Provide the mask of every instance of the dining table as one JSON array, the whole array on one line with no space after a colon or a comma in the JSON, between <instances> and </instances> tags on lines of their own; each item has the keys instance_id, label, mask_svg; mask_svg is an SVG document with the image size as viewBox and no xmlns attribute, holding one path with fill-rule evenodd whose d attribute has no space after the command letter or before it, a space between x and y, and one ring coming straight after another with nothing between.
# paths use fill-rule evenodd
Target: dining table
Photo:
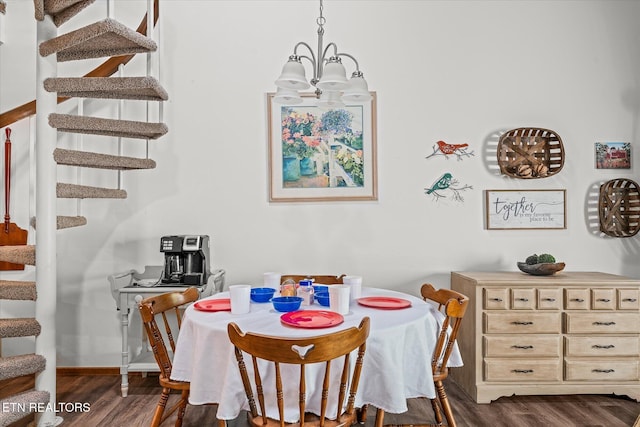
<instances>
[{"instance_id":1,"label":"dining table","mask_svg":"<svg viewBox=\"0 0 640 427\"><path fill-rule=\"evenodd\" d=\"M365 316L370 317L370 329L355 404L359 409L367 404L390 413L402 413L407 411L407 399L420 397L435 398L436 393L432 377L431 360L443 316L433 305L413 295L387 289L362 287L361 298L350 302L349 312L343 316L340 323L324 328L297 326L292 317L276 311L270 302L260 303L251 302L249 314L231 314L225 301L229 296L229 292L221 292L189 306L185 311L175 350L171 379L190 382L189 403L193 405L218 404L217 420L231 420L237 418L243 410L249 409L233 346L228 338L227 325L234 321L242 331L285 338L315 336L358 326ZM286 422L298 422L297 388L289 392L293 398L285 409ZM307 395L311 396L322 389L322 378L319 367L316 377L307 380ZM462 359L456 345L449 361L451 367L462 367ZM330 311L328 307L323 307L316 302L308 306L301 306L299 310L313 310ZM275 402L267 407L267 416L278 418ZM291 367L290 375L299 375L299 371ZM338 404L333 402L334 411ZM251 363L246 363L251 370Z\"/></svg>"}]
</instances>

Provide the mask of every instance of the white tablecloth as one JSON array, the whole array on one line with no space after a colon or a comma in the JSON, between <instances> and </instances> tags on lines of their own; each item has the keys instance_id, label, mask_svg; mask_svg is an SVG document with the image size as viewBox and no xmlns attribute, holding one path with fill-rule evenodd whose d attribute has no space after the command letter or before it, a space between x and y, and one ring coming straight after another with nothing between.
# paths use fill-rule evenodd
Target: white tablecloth
<instances>
[{"instance_id":1,"label":"white tablecloth","mask_svg":"<svg viewBox=\"0 0 640 427\"><path fill-rule=\"evenodd\" d=\"M384 310L362 306L355 302L351 302L350 313L344 316L344 323L331 328L321 329L308 329L285 326L280 321L280 313L274 311L271 303L251 303L251 312L244 315L233 315L229 312L206 312L195 310L193 306L187 308L179 336L173 362L172 379L191 382L190 404L219 403L217 418L226 420L235 419L242 410L249 410L233 349L227 334L227 323L236 322L243 332L251 332L284 337L315 336L357 326L363 317L370 316L371 326L356 401L357 408L367 403L391 413L401 413L407 411L406 399L417 397L435 397L430 361L437 338L438 323L442 315L431 305L416 297L393 291L363 287L362 296L384 296L404 298L412 302L412 307L396 310ZM462 366L462 360L456 348L449 362L452 367ZM308 397L317 391L313 383L307 382ZM317 304L301 309L329 310ZM293 398L291 414L297 414L297 400ZM228 292L217 294L210 298L228 298Z\"/></svg>"}]
</instances>

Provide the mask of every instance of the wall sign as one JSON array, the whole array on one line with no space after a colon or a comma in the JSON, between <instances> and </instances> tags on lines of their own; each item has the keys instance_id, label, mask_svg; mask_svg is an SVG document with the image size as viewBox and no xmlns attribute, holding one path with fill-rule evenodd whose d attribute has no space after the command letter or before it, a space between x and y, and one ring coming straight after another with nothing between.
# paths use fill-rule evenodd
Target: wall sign
<instances>
[{"instance_id":1,"label":"wall sign","mask_svg":"<svg viewBox=\"0 0 640 427\"><path fill-rule=\"evenodd\" d=\"M486 223L487 229L566 229L566 190L486 190Z\"/></svg>"}]
</instances>

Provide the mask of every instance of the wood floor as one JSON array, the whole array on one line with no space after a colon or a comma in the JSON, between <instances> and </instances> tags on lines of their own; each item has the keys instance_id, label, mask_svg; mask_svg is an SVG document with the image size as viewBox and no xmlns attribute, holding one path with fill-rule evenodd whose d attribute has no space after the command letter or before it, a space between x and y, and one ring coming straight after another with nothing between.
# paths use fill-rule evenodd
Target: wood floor
<instances>
[{"instance_id":1,"label":"wood floor","mask_svg":"<svg viewBox=\"0 0 640 427\"><path fill-rule=\"evenodd\" d=\"M640 404L625 397L590 395L556 396L517 396L499 399L488 405L476 405L454 382L448 380L445 384L459 427L629 427L633 426L640 413ZM58 375L58 404L65 402L70 409L76 404L89 403L90 411L63 412L59 414L64 420L62 426L95 427L129 427L148 426L160 392L156 377L150 374L147 378L131 375L129 394L125 399L120 396L120 377L107 375L84 376ZM422 399L409 400L409 412L401 415L387 414L384 423L410 423L421 424L432 422L433 418L429 401ZM187 427L216 426L215 418L216 406L188 406L183 426ZM19 390L33 387L33 379L23 378L0 382L0 398ZM242 417L229 423L229 427L246 427L246 420ZM375 416L375 409L371 407L367 417L366 427L372 427ZM26 426L28 422L19 422L11 427ZM163 426L172 426L175 418L166 422ZM171 396L170 403L178 396Z\"/></svg>"}]
</instances>

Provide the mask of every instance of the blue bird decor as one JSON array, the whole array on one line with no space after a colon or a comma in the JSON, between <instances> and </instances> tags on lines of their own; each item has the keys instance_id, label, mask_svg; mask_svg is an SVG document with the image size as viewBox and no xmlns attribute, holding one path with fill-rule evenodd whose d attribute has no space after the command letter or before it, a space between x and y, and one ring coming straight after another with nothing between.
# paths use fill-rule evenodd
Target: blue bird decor
<instances>
[{"instance_id":1,"label":"blue bird decor","mask_svg":"<svg viewBox=\"0 0 640 427\"><path fill-rule=\"evenodd\" d=\"M459 183L457 179L454 179L452 173L446 172L428 188L425 188L425 194L429 195L433 195L436 201L441 198L445 198L448 196L444 193L452 193L452 197L454 200L462 202L464 199L461 192L474 188L470 185L465 185L458 187Z\"/></svg>"}]
</instances>

